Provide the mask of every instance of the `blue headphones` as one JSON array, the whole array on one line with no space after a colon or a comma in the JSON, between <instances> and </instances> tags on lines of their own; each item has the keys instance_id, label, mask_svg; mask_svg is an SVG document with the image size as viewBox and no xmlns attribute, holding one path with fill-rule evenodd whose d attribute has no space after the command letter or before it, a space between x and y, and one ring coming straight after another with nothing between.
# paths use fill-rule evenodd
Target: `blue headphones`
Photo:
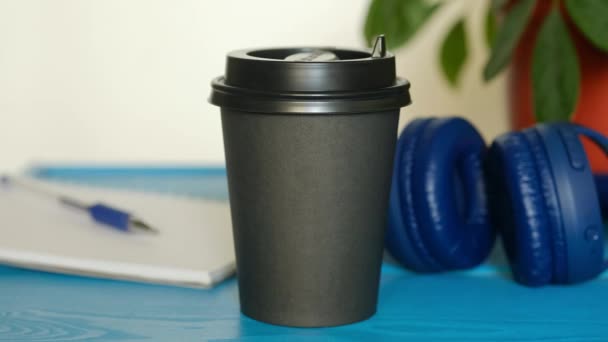
<instances>
[{"instance_id":1,"label":"blue headphones","mask_svg":"<svg viewBox=\"0 0 608 342\"><path fill-rule=\"evenodd\" d=\"M501 234L504 246L515 280L529 286L575 283L594 278L606 268L603 258L604 234L599 202L593 175L578 135L584 135L608 153L608 139L593 130L570 123L541 124L523 131L507 133L499 137L487 148L481 136L469 122L460 118L432 118L415 120L406 127L398 140L390 199L389 226L387 237L387 249L400 262L414 271L427 273L469 268L478 265L487 257L493 247L497 231Z\"/></svg>"}]
</instances>

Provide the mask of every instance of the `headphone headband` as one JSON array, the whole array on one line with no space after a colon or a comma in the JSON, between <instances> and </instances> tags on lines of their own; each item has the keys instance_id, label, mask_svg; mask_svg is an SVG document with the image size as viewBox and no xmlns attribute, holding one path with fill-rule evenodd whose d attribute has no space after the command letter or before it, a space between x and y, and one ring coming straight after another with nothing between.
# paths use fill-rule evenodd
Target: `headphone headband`
<instances>
[{"instance_id":1,"label":"headphone headband","mask_svg":"<svg viewBox=\"0 0 608 342\"><path fill-rule=\"evenodd\" d=\"M574 124L570 123L569 125L580 135L582 135L590 139L597 146L608 156L608 138L604 136L600 133L594 130L578 124Z\"/></svg>"}]
</instances>

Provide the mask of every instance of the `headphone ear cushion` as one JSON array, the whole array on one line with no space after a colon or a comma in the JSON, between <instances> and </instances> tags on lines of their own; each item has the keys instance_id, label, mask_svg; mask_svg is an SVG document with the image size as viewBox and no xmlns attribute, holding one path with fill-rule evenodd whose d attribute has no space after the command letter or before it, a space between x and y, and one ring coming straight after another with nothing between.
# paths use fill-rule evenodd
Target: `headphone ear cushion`
<instances>
[{"instance_id":1,"label":"headphone ear cushion","mask_svg":"<svg viewBox=\"0 0 608 342\"><path fill-rule=\"evenodd\" d=\"M550 219L547 215L544 196L535 156L526 137L520 132L512 132L498 137L491 145L487 161L487 172L494 223L501 233L503 238L503 244L510 262L515 280L529 286L541 286L551 282L553 265L552 260L552 245L550 235Z\"/></svg>"},{"instance_id":2,"label":"headphone ear cushion","mask_svg":"<svg viewBox=\"0 0 608 342\"><path fill-rule=\"evenodd\" d=\"M545 211L549 220L551 247L552 245L553 282L558 283L567 283L568 264L566 240L565 234L563 228L563 220L558 201L556 185L555 180L550 165L550 161L543 142L537 130L533 128L522 132L526 138L534 155L538 174L541 183L542 193L545 200Z\"/></svg>"},{"instance_id":3,"label":"headphone ear cushion","mask_svg":"<svg viewBox=\"0 0 608 342\"><path fill-rule=\"evenodd\" d=\"M416 119L407 125L403 131L397 143L396 154L394 164L389 205L389 212L388 227L386 237L386 247L391 255L406 267L417 272L433 272L440 271L441 267L429 254L417 231L418 223L413 208L413 201L411 189L411 174L413 170L413 163L414 153L418 147L420 138L425 128L433 119Z\"/></svg>"},{"instance_id":4,"label":"headphone ear cushion","mask_svg":"<svg viewBox=\"0 0 608 342\"><path fill-rule=\"evenodd\" d=\"M414 168L412 175L412 195L415 199L413 211L419 220L419 232L429 252L445 270L464 269L476 266L488 256L494 244L495 232L490 224L482 164L486 150L485 142L477 130L467 121L461 118L441 118L433 121L425 129L419 143L420 147L415 151Z\"/></svg>"},{"instance_id":5,"label":"headphone ear cushion","mask_svg":"<svg viewBox=\"0 0 608 342\"><path fill-rule=\"evenodd\" d=\"M495 234L489 223L481 161L486 148L483 139L470 123L460 118L416 120L404 130L398 144L392 188L387 243L390 252L407 266L414 265L413 269L422 272L429 272L454 269L460 269L475 266L485 259L493 246ZM462 184L463 189L462 194L458 194L455 176ZM404 249L409 247L414 257L408 257ZM458 211L461 203L463 213Z\"/></svg>"}]
</instances>

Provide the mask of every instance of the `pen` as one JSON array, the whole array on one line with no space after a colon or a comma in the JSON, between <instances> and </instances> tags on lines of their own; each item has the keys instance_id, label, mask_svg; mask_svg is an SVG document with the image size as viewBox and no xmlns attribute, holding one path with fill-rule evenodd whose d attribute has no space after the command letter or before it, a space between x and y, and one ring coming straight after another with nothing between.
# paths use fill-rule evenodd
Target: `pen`
<instances>
[{"instance_id":1,"label":"pen","mask_svg":"<svg viewBox=\"0 0 608 342\"><path fill-rule=\"evenodd\" d=\"M138 230L150 233L158 233L158 230L126 211L101 203L87 203L71 197L53 193L22 181L16 178L3 175L0 179L1 184L18 186L34 193L46 196L54 199L63 205L71 207L88 213L94 221L109 227L122 231L127 231Z\"/></svg>"}]
</instances>

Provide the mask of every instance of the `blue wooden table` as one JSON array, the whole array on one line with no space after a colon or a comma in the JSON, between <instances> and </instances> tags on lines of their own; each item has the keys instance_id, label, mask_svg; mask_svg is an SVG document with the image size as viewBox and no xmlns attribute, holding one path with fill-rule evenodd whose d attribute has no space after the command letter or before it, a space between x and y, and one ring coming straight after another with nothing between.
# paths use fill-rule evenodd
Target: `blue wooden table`
<instances>
[{"instance_id":1,"label":"blue wooden table","mask_svg":"<svg viewBox=\"0 0 608 342\"><path fill-rule=\"evenodd\" d=\"M382 272L378 313L368 321L341 327L317 329L299 329L274 326L257 322L239 314L237 280L231 279L210 291L59 275L0 266L0 341L81 341L230 341L234 340L257 341L349 341L353 340L438 341L608 341L608 280L604 274L600 279L578 286L535 289L522 287L511 280L499 249L487 264L471 271L436 275L416 275L385 261ZM132 172L93 174L80 169L87 177L78 178L59 169L36 173L38 177L117 187L131 187ZM225 177L221 170L201 172L193 168L190 177L204 177L209 189L224 189L210 192L207 197L225 198ZM156 191L175 188L173 181L163 173L136 176L140 185L149 182L156 185L145 189Z\"/></svg>"}]
</instances>

